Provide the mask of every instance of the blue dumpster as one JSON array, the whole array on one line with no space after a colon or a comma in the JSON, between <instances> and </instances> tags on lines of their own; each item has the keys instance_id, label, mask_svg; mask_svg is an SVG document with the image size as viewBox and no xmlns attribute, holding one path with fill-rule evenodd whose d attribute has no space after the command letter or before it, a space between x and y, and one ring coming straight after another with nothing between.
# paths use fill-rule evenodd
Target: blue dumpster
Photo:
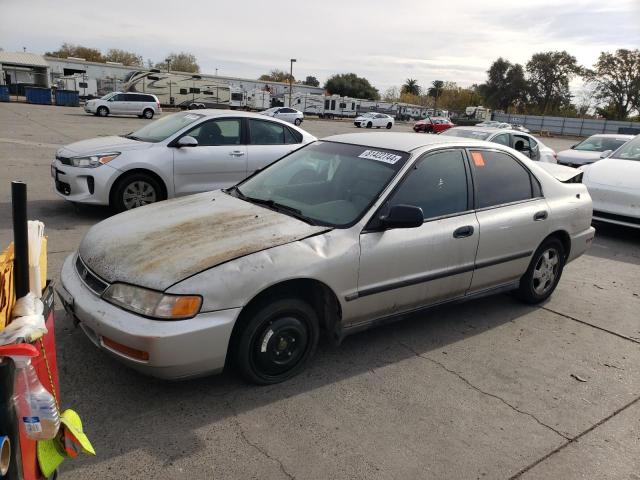
<instances>
[{"instance_id":1,"label":"blue dumpster","mask_svg":"<svg viewBox=\"0 0 640 480\"><path fill-rule=\"evenodd\" d=\"M6 85L0 85L0 102L9 102L10 100L10 96L9 87Z\"/></svg>"},{"instance_id":2,"label":"blue dumpster","mask_svg":"<svg viewBox=\"0 0 640 480\"><path fill-rule=\"evenodd\" d=\"M25 95L27 103L47 105L52 105L51 94L51 90L47 88L35 87L25 87Z\"/></svg>"},{"instance_id":3,"label":"blue dumpster","mask_svg":"<svg viewBox=\"0 0 640 480\"><path fill-rule=\"evenodd\" d=\"M79 106L79 92L71 90L56 90L55 95L55 101L56 105L61 106L71 106L75 107Z\"/></svg>"}]
</instances>

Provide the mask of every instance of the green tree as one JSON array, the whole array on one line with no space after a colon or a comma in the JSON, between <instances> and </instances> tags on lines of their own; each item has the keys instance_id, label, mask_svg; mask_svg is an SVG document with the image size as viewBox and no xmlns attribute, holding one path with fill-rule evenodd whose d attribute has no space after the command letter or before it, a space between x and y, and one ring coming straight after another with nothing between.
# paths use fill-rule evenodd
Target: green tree
<instances>
[{"instance_id":1,"label":"green tree","mask_svg":"<svg viewBox=\"0 0 640 480\"><path fill-rule=\"evenodd\" d=\"M200 73L200 68L194 55L187 52L181 52L179 53L171 53L165 58L169 60L171 70L176 71L192 73ZM156 63L155 67L159 69L167 69L167 60Z\"/></svg>"},{"instance_id":2,"label":"green tree","mask_svg":"<svg viewBox=\"0 0 640 480\"><path fill-rule=\"evenodd\" d=\"M526 101L528 86L525 76L523 67L519 64L513 64L501 57L493 62L487 73L488 77L486 82L478 86L478 91L486 100L487 106L495 109L506 110L510 107L522 104Z\"/></svg>"},{"instance_id":3,"label":"green tree","mask_svg":"<svg viewBox=\"0 0 640 480\"><path fill-rule=\"evenodd\" d=\"M96 49L68 43L63 43L58 50L51 52L46 52L44 56L48 56L62 58L75 57L82 58L88 61L99 62L105 63L105 60L100 50Z\"/></svg>"},{"instance_id":4,"label":"green tree","mask_svg":"<svg viewBox=\"0 0 640 480\"><path fill-rule=\"evenodd\" d=\"M330 77L326 82L324 86L325 90L327 90L329 94L335 94L339 95L365 99L378 100L380 96L378 90L370 84L370 82L365 78L359 77L354 73L348 73L346 74L336 74Z\"/></svg>"},{"instance_id":5,"label":"green tree","mask_svg":"<svg viewBox=\"0 0 640 480\"><path fill-rule=\"evenodd\" d=\"M626 120L632 111L640 111L640 50L618 49L615 54L602 51L593 69L585 71L585 77L589 83L595 86L595 95L596 99L607 106L599 110L606 118L618 120Z\"/></svg>"},{"instance_id":6,"label":"green tree","mask_svg":"<svg viewBox=\"0 0 640 480\"><path fill-rule=\"evenodd\" d=\"M105 61L118 62L124 65L129 66L143 66L143 57L135 53L119 49L110 49L104 57Z\"/></svg>"},{"instance_id":7,"label":"green tree","mask_svg":"<svg viewBox=\"0 0 640 480\"><path fill-rule=\"evenodd\" d=\"M420 86L418 84L416 79L408 78L402 86L401 89L401 93L405 94L418 95L420 94L420 90L421 90Z\"/></svg>"},{"instance_id":8,"label":"green tree","mask_svg":"<svg viewBox=\"0 0 640 480\"><path fill-rule=\"evenodd\" d=\"M305 85L311 86L318 87L320 84L319 80L314 76L307 76L303 83Z\"/></svg>"},{"instance_id":9,"label":"green tree","mask_svg":"<svg viewBox=\"0 0 640 480\"><path fill-rule=\"evenodd\" d=\"M291 77L292 82L295 82L295 77L292 78L289 73L279 69L273 69L267 74L265 74L259 77L259 80L264 81L277 82L288 83Z\"/></svg>"},{"instance_id":10,"label":"green tree","mask_svg":"<svg viewBox=\"0 0 640 480\"><path fill-rule=\"evenodd\" d=\"M439 98L445 85L445 82L441 80L434 80L428 90L427 95L434 99L434 108L438 107L437 106L438 98Z\"/></svg>"},{"instance_id":11,"label":"green tree","mask_svg":"<svg viewBox=\"0 0 640 480\"><path fill-rule=\"evenodd\" d=\"M390 102L390 103L399 101L400 94L398 88L394 86L395 87L390 87L386 90L382 96L382 100L386 102Z\"/></svg>"},{"instance_id":12,"label":"green tree","mask_svg":"<svg viewBox=\"0 0 640 480\"><path fill-rule=\"evenodd\" d=\"M526 66L528 77L530 100L540 113L544 114L554 112L560 112L571 105L571 94L569 86L570 81L582 71L578 65L575 57L565 52L552 51L533 54Z\"/></svg>"}]
</instances>

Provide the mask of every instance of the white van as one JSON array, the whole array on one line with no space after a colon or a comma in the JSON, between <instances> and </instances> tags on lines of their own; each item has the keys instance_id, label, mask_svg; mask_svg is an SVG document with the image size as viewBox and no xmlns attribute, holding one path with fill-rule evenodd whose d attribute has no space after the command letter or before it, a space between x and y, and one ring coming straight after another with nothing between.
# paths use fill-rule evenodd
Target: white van
<instances>
[{"instance_id":1,"label":"white van","mask_svg":"<svg viewBox=\"0 0 640 480\"><path fill-rule=\"evenodd\" d=\"M104 117L110 114L117 115L136 115L141 118L152 119L154 115L162 113L158 98L154 95L142 93L124 92L112 92L99 99L91 100L87 101L84 108L85 112Z\"/></svg>"}]
</instances>

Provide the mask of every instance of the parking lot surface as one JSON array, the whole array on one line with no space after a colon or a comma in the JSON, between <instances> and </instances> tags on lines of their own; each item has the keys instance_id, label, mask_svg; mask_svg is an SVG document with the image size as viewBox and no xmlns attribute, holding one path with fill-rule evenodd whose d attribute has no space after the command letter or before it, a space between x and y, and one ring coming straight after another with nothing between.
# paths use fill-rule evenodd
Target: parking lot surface
<instances>
[{"instance_id":1,"label":"parking lot surface","mask_svg":"<svg viewBox=\"0 0 640 480\"><path fill-rule=\"evenodd\" d=\"M56 311L57 342L63 406L78 410L98 455L64 462L63 479L185 478L194 479L323 479L330 478L409 479L417 478L640 479L640 231L600 226L591 251L566 267L558 288L546 305L527 307L506 294L434 309L394 324L349 337L338 348L322 343L308 370L284 384L260 388L243 383L233 372L186 382L170 383L141 376L99 352L59 307ZM5 247L11 239L10 179L28 182L29 218L44 220L49 241L49 277L56 278L65 257L75 250L88 228L111 214L106 208L75 207L54 195L48 167L58 146L94 136L127 133L149 122L135 118L92 117L75 108L0 103L0 246ZM308 120L301 126L317 136L357 131L350 122ZM552 138L543 140L558 152L576 141ZM410 131L411 125L397 124L392 131Z\"/></svg>"}]
</instances>

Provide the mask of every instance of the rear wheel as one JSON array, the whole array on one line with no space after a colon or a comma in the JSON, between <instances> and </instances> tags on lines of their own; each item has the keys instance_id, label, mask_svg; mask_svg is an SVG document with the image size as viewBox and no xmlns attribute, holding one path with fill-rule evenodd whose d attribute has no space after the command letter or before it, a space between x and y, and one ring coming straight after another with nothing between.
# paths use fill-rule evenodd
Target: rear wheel
<instances>
[{"instance_id":1,"label":"rear wheel","mask_svg":"<svg viewBox=\"0 0 640 480\"><path fill-rule=\"evenodd\" d=\"M143 111L143 117L146 119L152 119L154 115L154 113L153 109L148 108Z\"/></svg>"},{"instance_id":2,"label":"rear wheel","mask_svg":"<svg viewBox=\"0 0 640 480\"><path fill-rule=\"evenodd\" d=\"M150 175L143 173L137 173L126 176L118 181L114 188L111 200L111 205L118 213L127 210L154 203L163 199L163 192L161 186L156 179Z\"/></svg>"},{"instance_id":3,"label":"rear wheel","mask_svg":"<svg viewBox=\"0 0 640 480\"><path fill-rule=\"evenodd\" d=\"M97 114L102 117L106 117L109 113L108 109L106 107L102 106L97 109Z\"/></svg>"},{"instance_id":4,"label":"rear wheel","mask_svg":"<svg viewBox=\"0 0 640 480\"><path fill-rule=\"evenodd\" d=\"M565 251L561 241L557 238L552 237L544 241L536 251L526 272L521 279L519 288L516 295L523 301L530 304L536 304L544 301L553 293L561 277L565 263Z\"/></svg>"},{"instance_id":5,"label":"rear wheel","mask_svg":"<svg viewBox=\"0 0 640 480\"><path fill-rule=\"evenodd\" d=\"M302 120L298 118L297 117L294 121L294 123L297 127L298 126L302 123Z\"/></svg>"},{"instance_id":6,"label":"rear wheel","mask_svg":"<svg viewBox=\"0 0 640 480\"><path fill-rule=\"evenodd\" d=\"M315 311L304 301L292 297L260 303L246 312L248 322L241 331L235 352L236 365L245 379L253 383L264 385L278 383L290 378L301 371L314 352L319 338L319 323Z\"/></svg>"}]
</instances>

